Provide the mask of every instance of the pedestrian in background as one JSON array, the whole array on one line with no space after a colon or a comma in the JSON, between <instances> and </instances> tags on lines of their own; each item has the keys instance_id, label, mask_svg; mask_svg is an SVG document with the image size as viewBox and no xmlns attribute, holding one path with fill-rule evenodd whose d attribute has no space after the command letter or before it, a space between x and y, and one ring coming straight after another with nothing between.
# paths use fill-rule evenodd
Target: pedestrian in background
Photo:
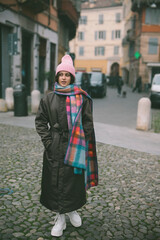
<instances>
[{"instance_id":1,"label":"pedestrian in background","mask_svg":"<svg viewBox=\"0 0 160 240\"><path fill-rule=\"evenodd\" d=\"M136 81L136 84L132 91L133 92L135 92L137 89L139 94L142 90L142 80L141 76L139 76Z\"/></svg>"},{"instance_id":2,"label":"pedestrian in background","mask_svg":"<svg viewBox=\"0 0 160 240\"><path fill-rule=\"evenodd\" d=\"M122 88L123 84L124 84L121 76L117 75L116 78L117 94L119 94L116 96L121 96Z\"/></svg>"},{"instance_id":3,"label":"pedestrian in background","mask_svg":"<svg viewBox=\"0 0 160 240\"><path fill-rule=\"evenodd\" d=\"M81 217L76 210L82 207L86 202L86 190L89 188L98 184L98 170L96 150L96 145L94 131L92 112L92 100L86 92L74 84L75 80L75 69L71 58L68 54L62 58L62 62L57 67L56 71L54 91L48 94L41 100L35 121L36 129L41 138L44 147L42 179L40 203L47 208L57 213L54 226L51 231L51 236L61 236L66 227L66 216L67 214L72 225L76 227L80 227L82 223Z\"/></svg>"}]
</instances>

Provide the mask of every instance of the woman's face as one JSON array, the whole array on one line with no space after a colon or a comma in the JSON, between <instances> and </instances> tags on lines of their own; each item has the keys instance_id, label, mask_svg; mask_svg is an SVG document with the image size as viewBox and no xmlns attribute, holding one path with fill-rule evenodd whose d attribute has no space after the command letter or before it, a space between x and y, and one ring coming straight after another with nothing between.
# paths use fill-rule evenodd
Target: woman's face
<instances>
[{"instance_id":1,"label":"woman's face","mask_svg":"<svg viewBox=\"0 0 160 240\"><path fill-rule=\"evenodd\" d=\"M61 71L60 73L59 71L59 76L58 81L59 85L62 85L60 86L65 87L69 85L71 81L71 77L70 73L65 71Z\"/></svg>"}]
</instances>

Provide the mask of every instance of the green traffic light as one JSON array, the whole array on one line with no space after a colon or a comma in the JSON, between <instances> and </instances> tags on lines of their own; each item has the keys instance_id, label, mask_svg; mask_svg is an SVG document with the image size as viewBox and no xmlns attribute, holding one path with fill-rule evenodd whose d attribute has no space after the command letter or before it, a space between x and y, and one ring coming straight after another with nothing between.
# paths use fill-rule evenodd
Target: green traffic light
<instances>
[{"instance_id":1,"label":"green traffic light","mask_svg":"<svg viewBox=\"0 0 160 240\"><path fill-rule=\"evenodd\" d=\"M134 56L135 56L136 59L139 59L141 55L139 52L135 52Z\"/></svg>"}]
</instances>

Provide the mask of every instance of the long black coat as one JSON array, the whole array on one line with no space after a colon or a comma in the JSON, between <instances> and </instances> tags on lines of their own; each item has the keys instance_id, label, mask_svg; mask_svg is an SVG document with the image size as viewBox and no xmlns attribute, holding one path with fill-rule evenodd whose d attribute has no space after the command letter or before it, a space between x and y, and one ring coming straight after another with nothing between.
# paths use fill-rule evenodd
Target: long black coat
<instances>
[{"instance_id":1,"label":"long black coat","mask_svg":"<svg viewBox=\"0 0 160 240\"><path fill-rule=\"evenodd\" d=\"M69 135L67 120L66 107L66 96L54 94L53 92L45 96L40 102L39 108L37 113L35 121L36 129L41 138L42 141L45 148L43 158L43 169L42 173L41 194L40 201L42 205L51 210L57 212L62 213L66 213L81 208L86 202L86 195L84 177L84 171L82 175L74 174L74 170L73 167L64 164L64 159L66 151L68 145ZM93 130L93 122L90 103L90 99L83 95L82 122L85 135L85 139L88 140L89 136Z\"/></svg>"}]
</instances>

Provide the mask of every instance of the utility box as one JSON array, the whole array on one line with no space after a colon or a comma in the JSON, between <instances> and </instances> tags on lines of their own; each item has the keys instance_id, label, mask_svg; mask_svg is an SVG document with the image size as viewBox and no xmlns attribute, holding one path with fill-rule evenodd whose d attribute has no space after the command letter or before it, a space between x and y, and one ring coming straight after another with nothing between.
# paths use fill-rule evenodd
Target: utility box
<instances>
[{"instance_id":1,"label":"utility box","mask_svg":"<svg viewBox=\"0 0 160 240\"><path fill-rule=\"evenodd\" d=\"M16 84L18 85L14 86L14 93L13 91L14 97L14 116L27 116L28 114L28 110L27 97L26 88L24 84Z\"/></svg>"}]
</instances>

